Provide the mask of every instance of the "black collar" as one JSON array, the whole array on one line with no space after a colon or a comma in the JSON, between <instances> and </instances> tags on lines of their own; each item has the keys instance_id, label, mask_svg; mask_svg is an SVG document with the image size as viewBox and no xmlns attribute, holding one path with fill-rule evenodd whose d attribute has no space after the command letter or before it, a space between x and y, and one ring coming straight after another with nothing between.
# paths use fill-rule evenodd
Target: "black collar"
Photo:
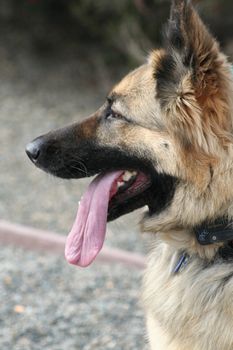
<instances>
[{"instance_id":1,"label":"black collar","mask_svg":"<svg viewBox=\"0 0 233 350\"><path fill-rule=\"evenodd\" d=\"M199 226L195 228L195 232L197 239L198 243L202 245L208 245L216 243L225 243L229 245L230 244L231 245L233 241L233 221L229 221L227 217L221 217L223 218L219 218L213 222L206 222Z\"/></svg>"},{"instance_id":2,"label":"black collar","mask_svg":"<svg viewBox=\"0 0 233 350\"><path fill-rule=\"evenodd\" d=\"M213 222L206 222L201 225L195 229L197 240L201 245L210 245L216 243L225 243L218 249L218 256L226 261L232 261L233 257L233 221L229 221L227 217L219 218Z\"/></svg>"},{"instance_id":3,"label":"black collar","mask_svg":"<svg viewBox=\"0 0 233 350\"><path fill-rule=\"evenodd\" d=\"M219 249L216 257L222 259L225 261L233 262L233 221L229 221L227 218L223 217L211 222L206 222L195 228L195 232L197 240L201 245L210 245L216 243L224 243ZM184 268L188 265L190 258L189 254L185 251L181 251L178 260L174 266L173 273L176 274L180 272Z\"/></svg>"}]
</instances>

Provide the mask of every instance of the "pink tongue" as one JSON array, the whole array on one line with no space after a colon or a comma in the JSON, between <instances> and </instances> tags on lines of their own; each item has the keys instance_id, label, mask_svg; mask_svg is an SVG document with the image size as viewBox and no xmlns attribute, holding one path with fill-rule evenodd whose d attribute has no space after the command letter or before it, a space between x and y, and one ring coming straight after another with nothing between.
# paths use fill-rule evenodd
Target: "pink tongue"
<instances>
[{"instance_id":1,"label":"pink tongue","mask_svg":"<svg viewBox=\"0 0 233 350\"><path fill-rule=\"evenodd\" d=\"M91 264L103 246L106 230L108 207L109 201L116 192L117 190L115 185L117 180L124 171L117 171L97 176L91 183L81 200L76 218L72 228L66 240L65 255L66 258L69 263L85 267Z\"/></svg>"}]
</instances>

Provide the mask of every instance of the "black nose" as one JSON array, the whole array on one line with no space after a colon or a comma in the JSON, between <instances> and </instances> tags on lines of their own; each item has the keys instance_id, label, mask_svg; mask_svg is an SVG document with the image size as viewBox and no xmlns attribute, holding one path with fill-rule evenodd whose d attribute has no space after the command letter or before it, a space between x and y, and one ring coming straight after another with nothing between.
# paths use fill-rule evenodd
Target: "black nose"
<instances>
[{"instance_id":1,"label":"black nose","mask_svg":"<svg viewBox=\"0 0 233 350\"><path fill-rule=\"evenodd\" d=\"M40 155L40 149L41 141L40 143L39 139L37 139L29 143L26 147L26 152L31 161L35 163L38 159Z\"/></svg>"}]
</instances>

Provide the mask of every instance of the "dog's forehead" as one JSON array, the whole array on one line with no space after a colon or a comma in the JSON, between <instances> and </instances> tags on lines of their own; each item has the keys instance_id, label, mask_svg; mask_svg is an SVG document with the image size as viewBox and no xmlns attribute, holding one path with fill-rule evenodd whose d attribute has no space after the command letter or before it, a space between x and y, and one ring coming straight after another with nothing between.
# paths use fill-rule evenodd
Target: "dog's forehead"
<instances>
[{"instance_id":1,"label":"dog's forehead","mask_svg":"<svg viewBox=\"0 0 233 350\"><path fill-rule=\"evenodd\" d=\"M149 91L155 91L155 82L153 74L153 69L151 64L149 63L148 63L141 66L128 74L117 84L114 87L111 94L123 98L138 96L139 94L143 94Z\"/></svg>"}]
</instances>

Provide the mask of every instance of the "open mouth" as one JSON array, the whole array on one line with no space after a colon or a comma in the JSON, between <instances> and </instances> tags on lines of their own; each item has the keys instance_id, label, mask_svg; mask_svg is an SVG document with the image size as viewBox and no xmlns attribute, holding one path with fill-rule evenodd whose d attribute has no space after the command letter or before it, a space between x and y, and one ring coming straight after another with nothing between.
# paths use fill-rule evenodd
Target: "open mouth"
<instances>
[{"instance_id":1,"label":"open mouth","mask_svg":"<svg viewBox=\"0 0 233 350\"><path fill-rule=\"evenodd\" d=\"M84 140L77 145L77 141L74 137L74 128L71 124L71 127L63 129L41 136L28 145L26 150L29 157L36 166L56 176L63 178L73 178L77 179L94 175L99 173L90 184L80 201L76 218L66 241L65 256L69 263L85 267L90 265L102 248L105 238L107 222L145 206L149 207L148 216L156 215L168 206L173 196L176 186L176 179L169 175L158 173L154 165L146 158L140 158L118 148L101 146L95 142L91 143ZM72 154L78 154L74 159Z\"/></svg>"},{"instance_id":2,"label":"open mouth","mask_svg":"<svg viewBox=\"0 0 233 350\"><path fill-rule=\"evenodd\" d=\"M157 192L164 203L159 203L157 207L162 207L167 200L167 196L163 196L163 191L160 183L155 184L150 175L140 171L119 170L98 175L89 185L79 204L78 212L74 223L66 242L65 255L68 262L77 265L84 267L90 265L102 248L105 238L107 222L141 207L148 205L151 209L156 211L157 209L153 207L151 200L154 184L158 188Z\"/></svg>"},{"instance_id":3,"label":"open mouth","mask_svg":"<svg viewBox=\"0 0 233 350\"><path fill-rule=\"evenodd\" d=\"M141 207L146 204L144 200L146 197L146 192L151 185L151 176L140 171L128 171L128 170L121 173L119 177L114 181L111 191L113 194L110 198L108 209L108 213L107 220L110 221L115 219L120 216L124 215L131 211Z\"/></svg>"}]
</instances>

